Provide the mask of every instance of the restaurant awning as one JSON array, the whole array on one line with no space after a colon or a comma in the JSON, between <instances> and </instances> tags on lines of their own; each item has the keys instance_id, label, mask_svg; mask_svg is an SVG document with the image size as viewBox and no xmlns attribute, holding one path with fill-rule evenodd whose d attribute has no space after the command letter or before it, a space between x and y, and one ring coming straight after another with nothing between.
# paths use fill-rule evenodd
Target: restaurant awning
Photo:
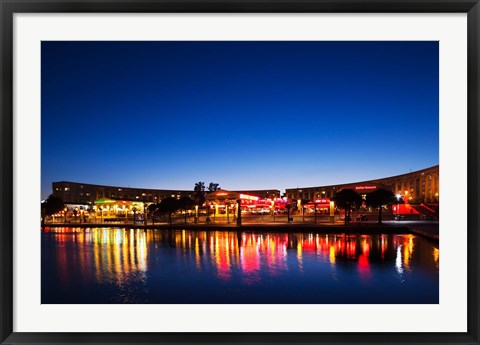
<instances>
[{"instance_id":1,"label":"restaurant awning","mask_svg":"<svg viewBox=\"0 0 480 345\"><path fill-rule=\"evenodd\" d=\"M233 192L221 189L221 190L216 191L212 192L206 194L206 200L223 200L232 199L237 200L240 196L240 194L236 192Z\"/></svg>"}]
</instances>

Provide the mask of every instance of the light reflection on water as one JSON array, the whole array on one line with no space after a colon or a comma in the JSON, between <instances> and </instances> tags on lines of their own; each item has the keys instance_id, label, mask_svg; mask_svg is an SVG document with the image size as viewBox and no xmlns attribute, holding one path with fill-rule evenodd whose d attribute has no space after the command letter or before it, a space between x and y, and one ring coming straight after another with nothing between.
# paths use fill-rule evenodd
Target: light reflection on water
<instances>
[{"instance_id":1,"label":"light reflection on water","mask_svg":"<svg viewBox=\"0 0 480 345\"><path fill-rule=\"evenodd\" d=\"M80 229L76 228L51 228L42 233L42 303L438 303L439 248L429 241L410 235L365 235L290 233L264 233L221 231L149 230L110 228Z\"/></svg>"}]
</instances>

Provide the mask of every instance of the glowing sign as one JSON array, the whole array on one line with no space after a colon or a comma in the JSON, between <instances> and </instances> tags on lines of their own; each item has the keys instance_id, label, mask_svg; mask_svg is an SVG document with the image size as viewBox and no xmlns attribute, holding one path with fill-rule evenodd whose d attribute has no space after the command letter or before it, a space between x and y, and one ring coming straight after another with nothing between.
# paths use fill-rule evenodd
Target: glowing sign
<instances>
[{"instance_id":1,"label":"glowing sign","mask_svg":"<svg viewBox=\"0 0 480 345\"><path fill-rule=\"evenodd\" d=\"M317 199L316 198L315 203L329 203L330 201L330 199L328 198L325 198L321 199Z\"/></svg>"},{"instance_id":2,"label":"glowing sign","mask_svg":"<svg viewBox=\"0 0 480 345\"><path fill-rule=\"evenodd\" d=\"M223 196L228 194L225 192L221 192L216 194L218 196Z\"/></svg>"},{"instance_id":3,"label":"glowing sign","mask_svg":"<svg viewBox=\"0 0 480 345\"><path fill-rule=\"evenodd\" d=\"M372 190L378 188L375 186L357 186L356 185L355 190Z\"/></svg>"},{"instance_id":4,"label":"glowing sign","mask_svg":"<svg viewBox=\"0 0 480 345\"><path fill-rule=\"evenodd\" d=\"M240 194L239 197L240 199L247 200L252 200L256 201L260 198L259 197L253 196L242 194Z\"/></svg>"}]
</instances>

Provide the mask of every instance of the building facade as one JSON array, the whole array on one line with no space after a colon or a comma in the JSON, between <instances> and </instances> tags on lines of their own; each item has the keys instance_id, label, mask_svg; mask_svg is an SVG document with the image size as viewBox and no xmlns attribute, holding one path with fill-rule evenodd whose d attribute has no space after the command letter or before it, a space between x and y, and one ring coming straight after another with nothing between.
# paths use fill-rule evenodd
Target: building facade
<instances>
[{"instance_id":1,"label":"building facade","mask_svg":"<svg viewBox=\"0 0 480 345\"><path fill-rule=\"evenodd\" d=\"M286 195L288 199L297 200L305 200L312 201L318 198L333 198L336 192L346 188L356 190L363 198L369 193L377 189L382 188L390 190L396 194L400 194L404 199L408 199L408 203L414 204L427 203L439 203L439 165L427 168L417 171L395 176L372 180L353 183L324 186L293 188L286 189Z\"/></svg>"},{"instance_id":2,"label":"building facade","mask_svg":"<svg viewBox=\"0 0 480 345\"><path fill-rule=\"evenodd\" d=\"M144 202L158 202L168 197L180 198L185 196L193 199L194 195L193 190L170 190L150 189L112 186L98 185L66 181L52 182L52 187L53 195L61 199L67 204L73 204L94 205L95 201L103 198L120 200L124 200ZM252 190L250 191L238 191L236 192L254 195L263 198L280 196L280 190Z\"/></svg>"}]
</instances>

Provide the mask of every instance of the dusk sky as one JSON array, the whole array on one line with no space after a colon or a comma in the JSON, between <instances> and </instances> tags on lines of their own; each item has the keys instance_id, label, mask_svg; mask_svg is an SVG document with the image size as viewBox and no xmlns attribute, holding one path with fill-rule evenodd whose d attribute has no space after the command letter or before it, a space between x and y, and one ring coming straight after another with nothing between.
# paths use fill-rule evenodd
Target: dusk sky
<instances>
[{"instance_id":1,"label":"dusk sky","mask_svg":"<svg viewBox=\"0 0 480 345\"><path fill-rule=\"evenodd\" d=\"M199 181L219 183L222 188L233 190L252 189L279 189L337 184L392 176L436 165L439 161L438 42L42 42L42 123L42 199L52 192L51 182L68 181L117 186L189 190Z\"/></svg>"}]
</instances>

